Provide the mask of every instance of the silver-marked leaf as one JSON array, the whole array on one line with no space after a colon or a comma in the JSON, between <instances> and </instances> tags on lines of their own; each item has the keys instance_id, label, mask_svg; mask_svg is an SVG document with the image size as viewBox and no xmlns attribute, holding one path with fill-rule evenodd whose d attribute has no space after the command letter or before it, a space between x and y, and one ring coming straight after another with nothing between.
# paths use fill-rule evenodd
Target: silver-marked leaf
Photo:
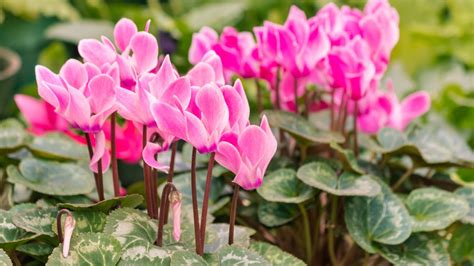
<instances>
[{"instance_id":1,"label":"silver-marked leaf","mask_svg":"<svg viewBox=\"0 0 474 266\"><path fill-rule=\"evenodd\" d=\"M464 217L460 220L464 223L474 224L474 188L464 187L461 188L458 188L454 193L459 196L463 197L469 204L470 209L469 214Z\"/></svg>"},{"instance_id":2,"label":"silver-marked leaf","mask_svg":"<svg viewBox=\"0 0 474 266\"><path fill-rule=\"evenodd\" d=\"M110 213L106 220L106 224L104 229L104 233L114 236L121 244L124 249L136 246L142 246L148 243L154 243L157 235L157 222L152 220L144 213L138 210L127 208L120 208Z\"/></svg>"},{"instance_id":3,"label":"silver-marked leaf","mask_svg":"<svg viewBox=\"0 0 474 266\"><path fill-rule=\"evenodd\" d=\"M23 203L15 205L10 209L8 211L11 215L12 213L12 216L20 212L24 212L26 211L33 210L39 207L39 206L33 203Z\"/></svg>"},{"instance_id":4,"label":"silver-marked leaf","mask_svg":"<svg viewBox=\"0 0 474 266\"><path fill-rule=\"evenodd\" d=\"M57 204L58 208L65 208L70 210L95 211L107 212L112 209L116 208L118 206L126 207L130 208L134 208L140 205L143 201L143 196L136 194L132 194L124 196L107 199L96 203L87 204L89 203L61 203Z\"/></svg>"},{"instance_id":5,"label":"silver-marked leaf","mask_svg":"<svg viewBox=\"0 0 474 266\"><path fill-rule=\"evenodd\" d=\"M18 168L11 165L7 168L8 178L8 182L21 184L31 189L38 192L49 195L73 195L89 193L95 187L93 175L78 165L70 163L62 163L50 161L46 161L33 158L27 158L22 160Z\"/></svg>"},{"instance_id":6,"label":"silver-marked leaf","mask_svg":"<svg viewBox=\"0 0 474 266\"><path fill-rule=\"evenodd\" d=\"M254 242L250 244L250 249L260 255L273 265L278 266L288 265L295 266L302 266L306 265L304 262L290 254L282 250L278 247L264 242Z\"/></svg>"},{"instance_id":7,"label":"silver-marked leaf","mask_svg":"<svg viewBox=\"0 0 474 266\"><path fill-rule=\"evenodd\" d=\"M136 246L130 247L123 252L120 260L118 266L126 266L139 265L143 266L164 265L170 265L170 255L168 251L151 243L145 243L147 244Z\"/></svg>"},{"instance_id":8,"label":"silver-marked leaf","mask_svg":"<svg viewBox=\"0 0 474 266\"><path fill-rule=\"evenodd\" d=\"M103 212L93 211L76 211L78 210L72 212L72 214L76 223L75 228L72 235L77 235L81 233L98 233L103 231L105 226L107 216ZM55 218L52 224L52 229L55 234L57 234L57 223ZM66 218L66 214L61 217L62 221L63 225Z\"/></svg>"},{"instance_id":9,"label":"silver-marked leaf","mask_svg":"<svg viewBox=\"0 0 474 266\"><path fill-rule=\"evenodd\" d=\"M14 119L8 119L0 122L0 153L8 153L16 150L21 148L26 143L28 139L28 135L24 129L21 123Z\"/></svg>"},{"instance_id":10,"label":"silver-marked leaf","mask_svg":"<svg viewBox=\"0 0 474 266\"><path fill-rule=\"evenodd\" d=\"M177 251L172 254L171 259L171 266L180 266L184 265L189 266L199 266L208 265L208 264L203 258L192 251Z\"/></svg>"},{"instance_id":11,"label":"silver-marked leaf","mask_svg":"<svg viewBox=\"0 0 474 266\"><path fill-rule=\"evenodd\" d=\"M264 113L267 117L270 125L274 127L278 127L292 135L296 140L304 145L308 145L314 143L340 143L344 141L344 137L340 133L336 132L325 131L316 129L309 121L304 118L293 113L282 111L265 111Z\"/></svg>"},{"instance_id":12,"label":"silver-marked leaf","mask_svg":"<svg viewBox=\"0 0 474 266\"><path fill-rule=\"evenodd\" d=\"M452 193L435 188L421 188L412 191L405 201L408 210L412 218L413 231L431 231L443 229L447 227L451 224L467 215L469 211L469 205L466 200L459 196Z\"/></svg>"},{"instance_id":13,"label":"silver-marked leaf","mask_svg":"<svg viewBox=\"0 0 474 266\"><path fill-rule=\"evenodd\" d=\"M70 250L68 257L64 258L62 254L62 244L55 248L49 257L46 265L54 266L73 265L116 265L119 260L122 249L119 241L109 234L99 233L86 233L80 234L75 238L72 238Z\"/></svg>"},{"instance_id":14,"label":"silver-marked leaf","mask_svg":"<svg viewBox=\"0 0 474 266\"><path fill-rule=\"evenodd\" d=\"M344 169L348 171L352 171L360 174L364 174L364 171L360 167L358 164L357 159L354 154L352 150L347 150L343 148L343 147L336 143L331 143L330 146L333 149L337 151L342 162Z\"/></svg>"},{"instance_id":15,"label":"silver-marked leaf","mask_svg":"<svg viewBox=\"0 0 474 266\"><path fill-rule=\"evenodd\" d=\"M474 264L474 241L472 241L474 238L474 225L464 224L457 228L450 239L448 249L449 253L454 261L459 264L463 262L470 262L465 265L470 265Z\"/></svg>"},{"instance_id":16,"label":"silver-marked leaf","mask_svg":"<svg viewBox=\"0 0 474 266\"><path fill-rule=\"evenodd\" d=\"M56 217L57 213L57 208L52 207L52 208L43 209L39 208L34 209L25 211L21 211L15 214L12 220L14 224L18 227L30 232L41 235L47 235L51 237L56 236L52 230L52 224Z\"/></svg>"},{"instance_id":17,"label":"silver-marked leaf","mask_svg":"<svg viewBox=\"0 0 474 266\"><path fill-rule=\"evenodd\" d=\"M443 245L442 240L438 236L430 234L418 233L411 236L403 244L397 245L378 245L378 250L381 255L390 262L397 266L416 265L448 266L450 265L449 254Z\"/></svg>"},{"instance_id":18,"label":"silver-marked leaf","mask_svg":"<svg viewBox=\"0 0 474 266\"><path fill-rule=\"evenodd\" d=\"M205 253L215 253L223 247L227 245L228 241L229 231L229 224L208 224L207 229L211 234L207 235L204 249ZM247 227L235 225L234 230L234 246L239 246L247 248L250 244L250 237L255 234L255 230Z\"/></svg>"},{"instance_id":19,"label":"silver-marked leaf","mask_svg":"<svg viewBox=\"0 0 474 266\"><path fill-rule=\"evenodd\" d=\"M0 264L6 266L11 266L13 265L9 257L3 249L0 249Z\"/></svg>"},{"instance_id":20,"label":"silver-marked leaf","mask_svg":"<svg viewBox=\"0 0 474 266\"><path fill-rule=\"evenodd\" d=\"M76 142L66 135L62 133L47 133L47 134L40 136L34 138L32 142L28 144L29 149L36 155L44 158L60 160L86 160L88 157L87 147Z\"/></svg>"},{"instance_id":21,"label":"silver-marked leaf","mask_svg":"<svg viewBox=\"0 0 474 266\"><path fill-rule=\"evenodd\" d=\"M28 255L38 257L49 256L52 252L54 248L53 246L47 243L43 242L36 242L32 243L28 243L17 247L16 250L17 251L21 252Z\"/></svg>"},{"instance_id":22,"label":"silver-marked leaf","mask_svg":"<svg viewBox=\"0 0 474 266\"><path fill-rule=\"evenodd\" d=\"M256 265L261 266L266 265L270 266L272 264L264 258L253 251L245 248L239 247L232 245L233 246L228 246L221 249L218 253L221 266L245 265Z\"/></svg>"},{"instance_id":23,"label":"silver-marked leaf","mask_svg":"<svg viewBox=\"0 0 474 266\"><path fill-rule=\"evenodd\" d=\"M263 183L257 190L258 194L268 201L276 202L291 203L301 203L311 198L315 195L316 191L314 189L300 181L296 176L296 172L292 169L280 169L269 174L263 179Z\"/></svg>"},{"instance_id":24,"label":"silver-marked leaf","mask_svg":"<svg viewBox=\"0 0 474 266\"><path fill-rule=\"evenodd\" d=\"M376 196L380 191L380 185L368 175L360 175L348 172L345 172L339 176L337 174L329 165L321 162L314 162L303 165L297 170L297 177L306 184L324 191L340 196Z\"/></svg>"},{"instance_id":25,"label":"silver-marked leaf","mask_svg":"<svg viewBox=\"0 0 474 266\"><path fill-rule=\"evenodd\" d=\"M259 221L266 226L271 227L280 226L289 222L295 219L299 215L297 204L291 204L273 202L263 201L259 204L257 212Z\"/></svg>"},{"instance_id":26,"label":"silver-marked leaf","mask_svg":"<svg viewBox=\"0 0 474 266\"><path fill-rule=\"evenodd\" d=\"M22 229L16 226L13 222L13 214L7 211L0 210L0 248L10 249L27 242L37 237L37 235L33 234Z\"/></svg>"},{"instance_id":27,"label":"silver-marked leaf","mask_svg":"<svg viewBox=\"0 0 474 266\"><path fill-rule=\"evenodd\" d=\"M380 180L376 179L381 187L381 191L376 197L348 197L344 202L344 216L347 227L350 234L356 243L366 251L372 253L376 253L375 242L391 245L395 245L400 244L406 240L410 235L412 231L411 219L408 212L402 202L391 190L387 185Z\"/></svg>"}]
</instances>

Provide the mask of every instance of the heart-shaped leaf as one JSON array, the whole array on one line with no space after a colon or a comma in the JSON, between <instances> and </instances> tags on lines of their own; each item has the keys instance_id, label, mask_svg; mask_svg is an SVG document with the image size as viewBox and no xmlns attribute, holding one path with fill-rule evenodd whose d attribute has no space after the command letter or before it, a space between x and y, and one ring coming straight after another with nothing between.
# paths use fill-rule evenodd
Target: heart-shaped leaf
<instances>
[{"instance_id":1,"label":"heart-shaped leaf","mask_svg":"<svg viewBox=\"0 0 474 266\"><path fill-rule=\"evenodd\" d=\"M265 116L266 115L271 126L279 128L287 132L291 135L298 141L304 145L314 144L321 143L340 143L344 141L344 137L340 133L336 132L324 131L316 129L310 122L302 117L297 115L293 113L282 111L265 111Z\"/></svg>"},{"instance_id":2,"label":"heart-shaped leaf","mask_svg":"<svg viewBox=\"0 0 474 266\"><path fill-rule=\"evenodd\" d=\"M34 138L32 142L28 144L29 149L36 155L42 157L50 159L61 160L87 160L88 156L87 147L76 142L66 135L62 133L49 133L44 135Z\"/></svg>"},{"instance_id":3,"label":"heart-shaped leaf","mask_svg":"<svg viewBox=\"0 0 474 266\"><path fill-rule=\"evenodd\" d=\"M14 224L18 227L23 229L29 232L40 235L47 235L51 237L56 236L52 230L52 224L57 214L57 208L52 207L44 209L38 208L30 210L24 211L19 212L14 215L12 220Z\"/></svg>"},{"instance_id":4,"label":"heart-shaped leaf","mask_svg":"<svg viewBox=\"0 0 474 266\"><path fill-rule=\"evenodd\" d=\"M414 234L402 244L398 245L379 245L378 249L380 254L390 262L397 266L412 265L417 265L450 266L450 261L448 251L444 247L441 239L435 235L419 233L418 234Z\"/></svg>"},{"instance_id":5,"label":"heart-shaped leaf","mask_svg":"<svg viewBox=\"0 0 474 266\"><path fill-rule=\"evenodd\" d=\"M412 191L405 201L408 210L412 218L413 231L432 231L446 228L449 225L467 215L469 211L469 206L466 200L461 197L449 192L434 188L421 188Z\"/></svg>"},{"instance_id":6,"label":"heart-shaped leaf","mask_svg":"<svg viewBox=\"0 0 474 266\"><path fill-rule=\"evenodd\" d=\"M134 208L140 205L143 201L143 196L136 194L132 194L124 196L107 199L96 203L87 204L89 203L61 203L57 204L58 208L65 208L71 210L96 211L106 212L119 206L125 207Z\"/></svg>"},{"instance_id":7,"label":"heart-shaped leaf","mask_svg":"<svg viewBox=\"0 0 474 266\"><path fill-rule=\"evenodd\" d=\"M170 255L168 251L162 248L150 243L145 243L147 244L130 247L124 251L119 262L118 266L126 266L139 265L143 266L164 265L170 265Z\"/></svg>"},{"instance_id":8,"label":"heart-shaped leaf","mask_svg":"<svg viewBox=\"0 0 474 266\"><path fill-rule=\"evenodd\" d=\"M28 139L28 135L25 131L23 126L16 120L12 119L8 119L0 122L0 153L9 153L18 149L19 149L25 145Z\"/></svg>"},{"instance_id":9,"label":"heart-shaped leaf","mask_svg":"<svg viewBox=\"0 0 474 266\"><path fill-rule=\"evenodd\" d=\"M0 264L7 266L11 266L13 265L9 257L3 249L0 249Z\"/></svg>"},{"instance_id":10,"label":"heart-shaped leaf","mask_svg":"<svg viewBox=\"0 0 474 266\"><path fill-rule=\"evenodd\" d=\"M358 164L357 159L354 154L352 150L347 150L343 148L343 147L336 143L331 143L330 146L333 149L337 151L342 162L343 166L345 170L350 171L361 174L364 174L364 172L360 167Z\"/></svg>"},{"instance_id":11,"label":"heart-shaped leaf","mask_svg":"<svg viewBox=\"0 0 474 266\"><path fill-rule=\"evenodd\" d=\"M172 254L171 259L171 266L177 266L186 265L193 266L204 265L208 265L208 264L202 257L191 251L177 251Z\"/></svg>"},{"instance_id":12,"label":"heart-shaped leaf","mask_svg":"<svg viewBox=\"0 0 474 266\"><path fill-rule=\"evenodd\" d=\"M394 245L401 244L409 237L412 231L411 219L407 210L399 198L394 194L388 186L381 181L376 179L381 187L381 193L374 197L348 197L344 202L344 214L345 220L349 233L359 246L368 252L375 253L377 248L373 245L377 242L383 244Z\"/></svg>"},{"instance_id":13,"label":"heart-shaped leaf","mask_svg":"<svg viewBox=\"0 0 474 266\"><path fill-rule=\"evenodd\" d=\"M229 231L229 224L209 224L207 228L213 234L209 234L213 237L206 237L205 249L204 249L206 253L215 253L223 247L227 245L228 241ZM234 246L248 247L250 244L250 236L254 235L256 231L248 227L240 226L234 226Z\"/></svg>"},{"instance_id":14,"label":"heart-shaped leaf","mask_svg":"<svg viewBox=\"0 0 474 266\"><path fill-rule=\"evenodd\" d=\"M297 170L297 177L306 184L324 191L340 196L375 196L381 191L379 184L367 175L360 175L348 172L345 172L339 176L337 174L329 165L321 162L314 162L303 165Z\"/></svg>"},{"instance_id":15,"label":"heart-shaped leaf","mask_svg":"<svg viewBox=\"0 0 474 266\"><path fill-rule=\"evenodd\" d=\"M21 245L16 248L16 251L18 251L31 256L38 257L49 256L52 252L54 247L51 245L47 243L41 242L36 242L32 243L29 243Z\"/></svg>"},{"instance_id":16,"label":"heart-shaped leaf","mask_svg":"<svg viewBox=\"0 0 474 266\"><path fill-rule=\"evenodd\" d=\"M311 198L315 195L316 191L299 180L296 176L296 172L292 169L281 169L271 173L263 179L263 183L257 190L258 194L268 201L276 202L289 203L301 203Z\"/></svg>"},{"instance_id":17,"label":"heart-shaped leaf","mask_svg":"<svg viewBox=\"0 0 474 266\"><path fill-rule=\"evenodd\" d=\"M228 246L223 248L218 252L219 260L219 265L223 266L244 265L257 265L261 266L266 265L270 266L271 263L253 251L245 248L234 246Z\"/></svg>"},{"instance_id":18,"label":"heart-shaped leaf","mask_svg":"<svg viewBox=\"0 0 474 266\"><path fill-rule=\"evenodd\" d=\"M273 202L263 201L259 204L257 212L259 221L266 226L271 227L279 226L287 223L295 219L299 215L298 209L296 204L289 204Z\"/></svg>"},{"instance_id":19,"label":"heart-shaped leaf","mask_svg":"<svg viewBox=\"0 0 474 266\"><path fill-rule=\"evenodd\" d=\"M21 184L35 191L49 195L72 195L83 194L91 192L95 186L92 173L87 171L78 165L71 163L62 163L50 161L46 161L33 158L27 158L22 160L18 168L10 165L7 169L8 177L8 182Z\"/></svg>"},{"instance_id":20,"label":"heart-shaped leaf","mask_svg":"<svg viewBox=\"0 0 474 266\"><path fill-rule=\"evenodd\" d=\"M104 233L114 236L120 243L123 249L127 249L136 246L145 246L150 243L154 243L157 236L157 222L152 220L144 213L138 210L127 208L120 208L110 213L106 220L106 224L104 229Z\"/></svg>"},{"instance_id":21,"label":"heart-shaped leaf","mask_svg":"<svg viewBox=\"0 0 474 266\"><path fill-rule=\"evenodd\" d=\"M63 257L62 252L62 244L55 248L49 257L46 265L54 266L73 265L116 265L119 260L122 249L119 241L109 234L99 233L83 233L85 234L80 234L76 237L72 239L69 254L66 258Z\"/></svg>"},{"instance_id":22,"label":"heart-shaped leaf","mask_svg":"<svg viewBox=\"0 0 474 266\"><path fill-rule=\"evenodd\" d=\"M261 242L252 242L249 249L259 254L273 265L283 265L302 266L306 265L304 262L290 254L282 250L276 246L267 243Z\"/></svg>"},{"instance_id":23,"label":"heart-shaped leaf","mask_svg":"<svg viewBox=\"0 0 474 266\"><path fill-rule=\"evenodd\" d=\"M474 264L474 242L472 241L474 238L474 225L464 224L455 230L449 242L448 251L454 261L459 264L462 264L462 262L470 262L470 265Z\"/></svg>"},{"instance_id":24,"label":"heart-shaped leaf","mask_svg":"<svg viewBox=\"0 0 474 266\"><path fill-rule=\"evenodd\" d=\"M469 204L470 209L469 214L465 216L460 220L464 223L474 224L474 188L471 188L465 187L463 188L458 188L454 193L459 196L463 197Z\"/></svg>"},{"instance_id":25,"label":"heart-shaped leaf","mask_svg":"<svg viewBox=\"0 0 474 266\"><path fill-rule=\"evenodd\" d=\"M7 211L0 210L0 248L10 249L27 242L37 237L37 235L33 234L22 229L16 226L13 222L13 214Z\"/></svg>"}]
</instances>

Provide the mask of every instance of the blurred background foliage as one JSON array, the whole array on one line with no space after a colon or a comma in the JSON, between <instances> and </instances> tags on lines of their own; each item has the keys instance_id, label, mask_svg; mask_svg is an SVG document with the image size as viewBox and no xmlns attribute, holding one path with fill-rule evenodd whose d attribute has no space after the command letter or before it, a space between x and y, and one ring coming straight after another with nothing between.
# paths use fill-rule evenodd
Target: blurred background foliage
<instances>
[{"instance_id":1,"label":"blurred background foliage","mask_svg":"<svg viewBox=\"0 0 474 266\"><path fill-rule=\"evenodd\" d=\"M0 116L11 116L17 112L11 96L18 92L35 95L34 68L35 64L43 64L56 71L67 58L77 56L76 44L80 38L97 38L103 35L111 37L114 23L122 17L130 17L142 28L148 19L152 20L151 32L157 35L162 54L172 54L173 62L182 73L189 68L187 53L193 33L203 26L209 26L219 31L225 26L233 26L240 30L249 30L267 20L278 22L284 21L292 4L296 4L311 16L326 3L333 2L340 6L346 4L353 7L364 8L365 0L245 0L223 1L201 0L135 0L0 0L0 45L14 50L21 56L22 66L13 83L6 84L0 80L0 89L8 92L9 101L7 106ZM386 78L393 80L396 89L401 96L411 91L421 89L429 91L433 100L433 107L427 119L445 122L453 126L469 140L470 146L474 146L474 0L390 0L391 4L396 7L400 15L400 40L393 53L391 65Z\"/></svg>"}]
</instances>

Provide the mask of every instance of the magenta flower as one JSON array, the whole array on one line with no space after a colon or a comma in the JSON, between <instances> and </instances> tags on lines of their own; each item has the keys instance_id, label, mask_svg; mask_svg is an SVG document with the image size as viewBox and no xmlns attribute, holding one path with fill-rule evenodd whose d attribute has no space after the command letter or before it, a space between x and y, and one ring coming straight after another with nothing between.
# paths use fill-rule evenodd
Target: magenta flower
<instances>
[{"instance_id":1,"label":"magenta flower","mask_svg":"<svg viewBox=\"0 0 474 266\"><path fill-rule=\"evenodd\" d=\"M250 125L243 130L240 134L231 133L224 136L222 140L218 145L216 155L216 161L227 169L235 174L234 182L246 190L251 190L255 189L261 185L265 172L271 159L275 154L277 147L276 139L272 133L265 116L263 116L260 127L254 125Z\"/></svg>"}]
</instances>

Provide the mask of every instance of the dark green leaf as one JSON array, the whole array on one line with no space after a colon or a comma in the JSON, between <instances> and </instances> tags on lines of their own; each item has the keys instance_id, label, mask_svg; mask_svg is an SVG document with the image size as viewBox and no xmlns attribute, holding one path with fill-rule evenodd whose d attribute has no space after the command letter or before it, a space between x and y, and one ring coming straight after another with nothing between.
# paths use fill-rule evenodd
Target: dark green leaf
<instances>
[{"instance_id":1,"label":"dark green leaf","mask_svg":"<svg viewBox=\"0 0 474 266\"><path fill-rule=\"evenodd\" d=\"M299 180L296 176L296 172L292 169L281 169L271 173L264 178L263 183L257 190L258 194L268 201L276 202L291 203L301 203L311 198L315 195L316 191Z\"/></svg>"},{"instance_id":2,"label":"dark green leaf","mask_svg":"<svg viewBox=\"0 0 474 266\"><path fill-rule=\"evenodd\" d=\"M474 241L472 241L474 238L474 225L465 224L456 229L451 238L449 244L448 249L451 256L454 261L458 263L465 262L465 261L474 264Z\"/></svg>"},{"instance_id":3,"label":"dark green leaf","mask_svg":"<svg viewBox=\"0 0 474 266\"><path fill-rule=\"evenodd\" d=\"M355 172L360 174L364 174L364 172L360 167L358 164L357 159L354 154L352 150L347 150L343 148L343 147L336 143L332 143L331 142L330 147L337 151L339 155L345 170Z\"/></svg>"},{"instance_id":4,"label":"dark green leaf","mask_svg":"<svg viewBox=\"0 0 474 266\"><path fill-rule=\"evenodd\" d=\"M36 257L46 256L50 255L52 252L54 247L52 245L42 242L35 242L33 243L29 243L21 245L16 248L16 251L18 251L31 256L38 256Z\"/></svg>"},{"instance_id":5,"label":"dark green leaf","mask_svg":"<svg viewBox=\"0 0 474 266\"><path fill-rule=\"evenodd\" d=\"M458 188L454 193L459 196L463 197L469 203L470 211L466 216L460 220L464 223L474 224L474 188L464 187L462 188Z\"/></svg>"},{"instance_id":6,"label":"dark green leaf","mask_svg":"<svg viewBox=\"0 0 474 266\"><path fill-rule=\"evenodd\" d=\"M30 210L17 212L13 217L13 222L16 226L25 230L32 233L40 235L47 235L51 237L56 236L52 230L52 224L57 214L57 208L53 208L44 209L38 208Z\"/></svg>"},{"instance_id":7,"label":"dark green leaf","mask_svg":"<svg viewBox=\"0 0 474 266\"><path fill-rule=\"evenodd\" d=\"M65 208L71 210L97 211L106 212L119 206L133 208L139 206L143 201L143 196L136 194L132 194L124 196L107 199L96 203L86 204L88 203L59 203L57 208Z\"/></svg>"},{"instance_id":8,"label":"dark green leaf","mask_svg":"<svg viewBox=\"0 0 474 266\"><path fill-rule=\"evenodd\" d=\"M259 221L266 226L271 227L280 226L289 222L295 219L299 215L298 209L296 204L289 204L273 202L263 201L259 204L257 213Z\"/></svg>"}]
</instances>

